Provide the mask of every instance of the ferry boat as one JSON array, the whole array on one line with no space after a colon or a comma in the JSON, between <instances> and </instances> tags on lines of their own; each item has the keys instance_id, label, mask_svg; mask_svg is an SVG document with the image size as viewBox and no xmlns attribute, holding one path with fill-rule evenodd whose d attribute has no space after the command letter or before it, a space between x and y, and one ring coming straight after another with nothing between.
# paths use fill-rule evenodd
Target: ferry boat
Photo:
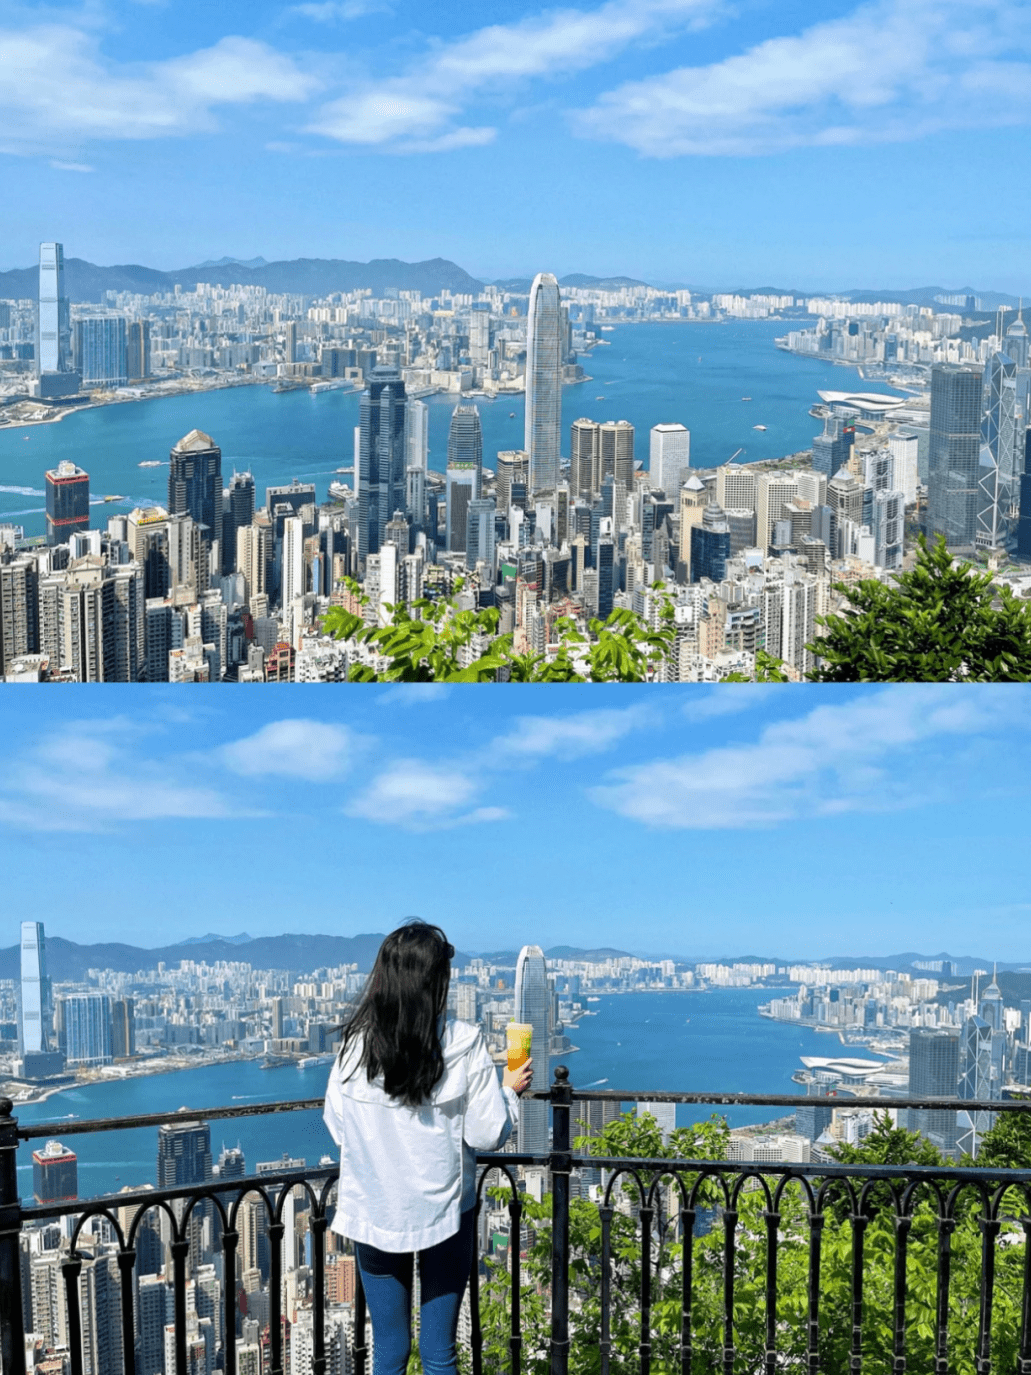
<instances>
[{"instance_id":1,"label":"ferry boat","mask_svg":"<svg viewBox=\"0 0 1031 1375\"><path fill-rule=\"evenodd\" d=\"M603 332L614 332L615 327L610 325L604 325L600 327Z\"/></svg>"},{"instance_id":2,"label":"ferry boat","mask_svg":"<svg viewBox=\"0 0 1031 1375\"><path fill-rule=\"evenodd\" d=\"M765 432L768 428L764 425L758 424L753 426L753 429L757 431L761 431Z\"/></svg>"},{"instance_id":3,"label":"ferry boat","mask_svg":"<svg viewBox=\"0 0 1031 1375\"><path fill-rule=\"evenodd\" d=\"M600 998L597 996L590 996L586 999L588 1003L595 1003L600 1001Z\"/></svg>"},{"instance_id":4,"label":"ferry boat","mask_svg":"<svg viewBox=\"0 0 1031 1375\"><path fill-rule=\"evenodd\" d=\"M335 1058L335 1052L319 1054L304 1057L297 1062L297 1068L300 1070L331 1064Z\"/></svg>"},{"instance_id":5,"label":"ferry boat","mask_svg":"<svg viewBox=\"0 0 1031 1375\"><path fill-rule=\"evenodd\" d=\"M753 399L749 396L744 396L740 399L744 402L749 402Z\"/></svg>"},{"instance_id":6,"label":"ferry boat","mask_svg":"<svg viewBox=\"0 0 1031 1375\"><path fill-rule=\"evenodd\" d=\"M163 466L160 460L147 460L146 461L142 461L137 465L141 468L153 468Z\"/></svg>"}]
</instances>

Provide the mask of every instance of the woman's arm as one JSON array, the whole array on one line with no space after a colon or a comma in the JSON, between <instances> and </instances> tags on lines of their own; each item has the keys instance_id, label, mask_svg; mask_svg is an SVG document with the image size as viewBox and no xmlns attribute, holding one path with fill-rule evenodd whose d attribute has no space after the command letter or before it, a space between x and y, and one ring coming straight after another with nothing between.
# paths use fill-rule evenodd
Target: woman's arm
<instances>
[{"instance_id":1,"label":"woman's arm","mask_svg":"<svg viewBox=\"0 0 1031 1375\"><path fill-rule=\"evenodd\" d=\"M514 1087L508 1084L503 1091L481 1032L470 1054L470 1063L463 1132L465 1143L475 1150L494 1151L503 1146L518 1121L518 1101Z\"/></svg>"}]
</instances>

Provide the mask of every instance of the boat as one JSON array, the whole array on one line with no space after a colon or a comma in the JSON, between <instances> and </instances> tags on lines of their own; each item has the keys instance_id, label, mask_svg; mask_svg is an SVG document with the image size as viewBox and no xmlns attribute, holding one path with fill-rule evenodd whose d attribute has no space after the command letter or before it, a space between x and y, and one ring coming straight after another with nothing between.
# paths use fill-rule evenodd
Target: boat
<instances>
[{"instance_id":1,"label":"boat","mask_svg":"<svg viewBox=\"0 0 1031 1375\"><path fill-rule=\"evenodd\" d=\"M740 399L744 402L749 402L753 399L749 396L744 396Z\"/></svg>"},{"instance_id":2,"label":"boat","mask_svg":"<svg viewBox=\"0 0 1031 1375\"><path fill-rule=\"evenodd\" d=\"M509 418L515 418L516 413L514 412L510 412L509 414Z\"/></svg>"},{"instance_id":3,"label":"boat","mask_svg":"<svg viewBox=\"0 0 1031 1375\"><path fill-rule=\"evenodd\" d=\"M353 465L348 466L342 466L335 469L335 473L340 474L349 473L353 471Z\"/></svg>"},{"instance_id":4,"label":"boat","mask_svg":"<svg viewBox=\"0 0 1031 1375\"><path fill-rule=\"evenodd\" d=\"M586 1001L590 1003L595 1002L599 1002L601 999L597 996L589 996Z\"/></svg>"},{"instance_id":5,"label":"boat","mask_svg":"<svg viewBox=\"0 0 1031 1375\"><path fill-rule=\"evenodd\" d=\"M602 394L601 396L596 396L596 400L600 401L601 400L605 400L605 398Z\"/></svg>"},{"instance_id":6,"label":"boat","mask_svg":"<svg viewBox=\"0 0 1031 1375\"><path fill-rule=\"evenodd\" d=\"M122 501L126 499L123 495L116 494L114 495L108 495L104 496L103 501L106 503L112 503Z\"/></svg>"},{"instance_id":7,"label":"boat","mask_svg":"<svg viewBox=\"0 0 1031 1375\"><path fill-rule=\"evenodd\" d=\"M757 431L766 431L767 427L764 425L758 424L753 426L753 429Z\"/></svg>"},{"instance_id":8,"label":"boat","mask_svg":"<svg viewBox=\"0 0 1031 1375\"><path fill-rule=\"evenodd\" d=\"M310 1068L331 1064L335 1057L335 1052L331 1052L320 1054L312 1055L302 1058L297 1063L298 1070L304 1070Z\"/></svg>"},{"instance_id":9,"label":"boat","mask_svg":"<svg viewBox=\"0 0 1031 1375\"><path fill-rule=\"evenodd\" d=\"M615 327L610 325L602 325L601 328L603 332L614 332Z\"/></svg>"},{"instance_id":10,"label":"boat","mask_svg":"<svg viewBox=\"0 0 1031 1375\"><path fill-rule=\"evenodd\" d=\"M153 468L163 466L160 460L147 460L146 461L142 461L137 465L141 468Z\"/></svg>"}]
</instances>

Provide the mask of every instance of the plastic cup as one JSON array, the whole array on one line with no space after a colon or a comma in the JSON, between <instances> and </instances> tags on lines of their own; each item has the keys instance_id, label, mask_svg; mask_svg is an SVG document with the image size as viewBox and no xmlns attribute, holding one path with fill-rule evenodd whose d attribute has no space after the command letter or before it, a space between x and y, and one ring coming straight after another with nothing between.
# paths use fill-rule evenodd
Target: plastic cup
<instances>
[{"instance_id":1,"label":"plastic cup","mask_svg":"<svg viewBox=\"0 0 1031 1375\"><path fill-rule=\"evenodd\" d=\"M532 1024L510 1022L506 1029L507 1051L507 1066L509 1071L514 1071L521 1067L530 1057L533 1031Z\"/></svg>"}]
</instances>

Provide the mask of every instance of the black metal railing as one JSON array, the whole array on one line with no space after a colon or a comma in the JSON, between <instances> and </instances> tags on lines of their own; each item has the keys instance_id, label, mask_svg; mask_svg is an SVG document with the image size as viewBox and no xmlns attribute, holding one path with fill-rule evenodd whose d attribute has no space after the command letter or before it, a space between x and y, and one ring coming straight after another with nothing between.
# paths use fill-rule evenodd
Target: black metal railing
<instances>
[{"instance_id":1,"label":"black metal railing","mask_svg":"<svg viewBox=\"0 0 1031 1375\"><path fill-rule=\"evenodd\" d=\"M725 1375L782 1372L949 1372L1006 1370L1031 1375L1031 1170L608 1157L573 1154L572 1139L576 1103L645 1101L729 1107L797 1107L814 1101L797 1096L575 1090L560 1065L550 1091L531 1094L552 1105L552 1148L547 1154L481 1154L477 1214L495 1178L507 1184L509 1243L504 1265L476 1258L470 1280L472 1371L522 1375L528 1338L553 1375L567 1375L572 1361L601 1371L710 1370ZM72 1219L61 1258L71 1375L85 1375L81 1281L86 1259L79 1246L88 1222L105 1220L118 1270L118 1340L123 1375L147 1375L137 1369L137 1248L147 1216L159 1213L170 1257L174 1339L174 1375L188 1375L187 1278L197 1219L206 1214L216 1229L223 1270L221 1367L226 1375L237 1375L237 1306L241 1208L247 1198L260 1201L268 1243L267 1375L284 1375L283 1250L285 1202L299 1188L311 1238L312 1375L326 1375L326 1244L336 1183L336 1167L291 1169L181 1188L139 1190L88 1199L23 1207L16 1180L20 1143L55 1135L55 1124L19 1125L10 1100L0 1099L0 1355L2 1375L26 1375L22 1239L27 1229L54 1219ZM61 1136L316 1109L321 1099L60 1123ZM530 1272L521 1239L526 1209L516 1172L520 1166L545 1168L550 1179L551 1215L532 1226L550 1251L550 1267ZM571 1255L572 1179L601 1171L596 1245ZM352 1355L354 1375L368 1375L367 1316L359 1275L355 1266ZM920 1292L921 1316L915 1320L908 1270L915 1247L934 1256L933 1296ZM943 1110L943 1100L855 1097L834 1099L834 1106ZM828 1230L836 1243L832 1261L844 1283L828 1313L823 1251ZM1031 1112L1031 1103L948 1103L950 1109L1002 1114ZM805 1300L786 1307L781 1260L787 1254ZM523 1309L533 1299L537 1330L524 1331ZM866 1251L871 1237L878 1243L877 1270ZM117 1362L97 1375L119 1375ZM892 1255L883 1255L886 1228Z\"/></svg>"}]
</instances>

